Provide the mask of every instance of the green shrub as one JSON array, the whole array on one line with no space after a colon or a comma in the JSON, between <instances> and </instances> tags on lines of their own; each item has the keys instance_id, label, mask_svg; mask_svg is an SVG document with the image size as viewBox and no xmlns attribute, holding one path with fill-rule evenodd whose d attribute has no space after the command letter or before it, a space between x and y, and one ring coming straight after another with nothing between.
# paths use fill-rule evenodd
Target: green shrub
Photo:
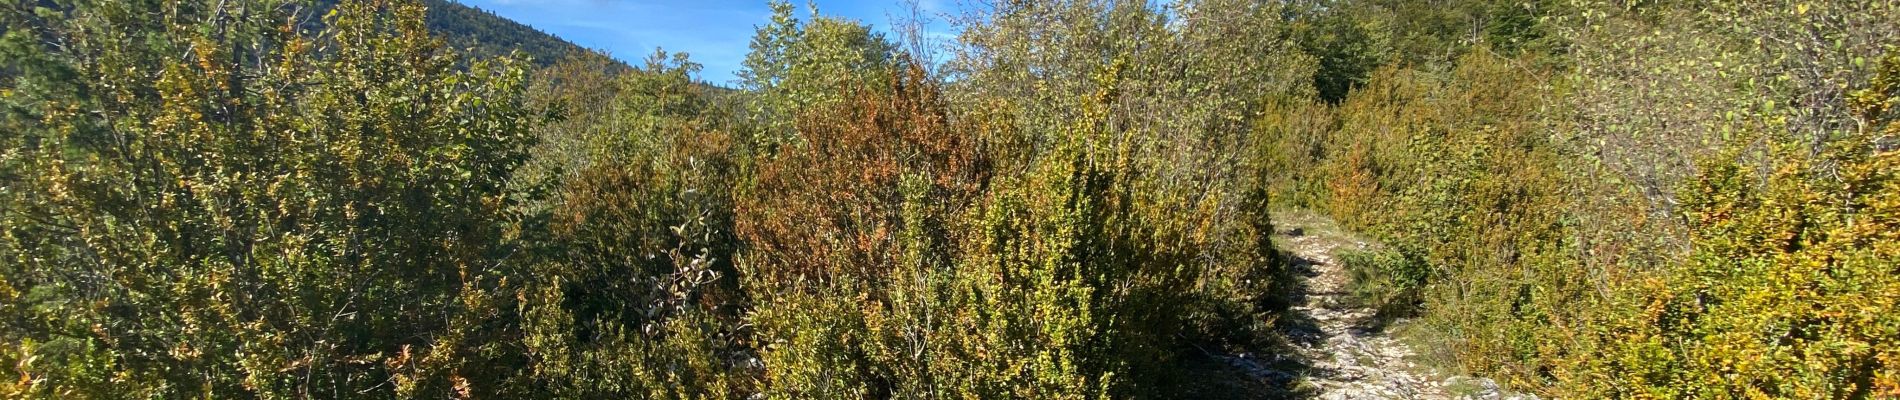
<instances>
[{"instance_id":1,"label":"green shrub","mask_svg":"<svg viewBox=\"0 0 1900 400\"><path fill-rule=\"evenodd\" d=\"M1736 146L1703 162L1702 172L1682 190L1683 208L1692 230L1693 253L1685 263L1668 268L1632 305L1643 311L1617 335L1600 338L1613 343L1611 356L1589 362L1590 372L1616 383L1587 393L1636 397L1705 398L1880 398L1900 396L1900 352L1900 318L1895 318L1900 298L1900 281L1894 270L1900 249L1900 154L1878 143L1900 131L1892 110L1900 96L1900 56L1889 54L1880 63L1879 75L1850 99L1860 129L1843 133L1812 154L1804 141L1781 139L1774 146L1771 168L1763 172Z\"/></svg>"},{"instance_id":2,"label":"green shrub","mask_svg":"<svg viewBox=\"0 0 1900 400\"><path fill-rule=\"evenodd\" d=\"M1891 235L1893 217L1885 211L1892 183L1892 72L1875 73L1869 49L1900 32L1891 22L1865 19L1884 4L1847 1L1801 5L1792 13L1736 4L1714 13L1692 7L1592 8L1557 27L1579 45L1575 76L1545 75L1543 59L1506 60L1473 49L1452 65L1381 69L1330 112L1333 122L1320 140L1285 134L1291 115L1268 115L1278 126L1257 126L1278 161L1310 153L1319 167L1276 186L1391 245L1394 252L1341 256L1354 275L1356 296L1381 301L1417 295L1419 326L1441 339L1457 368L1556 396L1584 398L1877 398L1894 396L1890 349L1895 341L1890 315Z\"/></svg>"},{"instance_id":3,"label":"green shrub","mask_svg":"<svg viewBox=\"0 0 1900 400\"><path fill-rule=\"evenodd\" d=\"M1270 252L1265 192L1252 184L1272 175L1243 150L1246 116L1259 105L1250 99L1260 91L1282 93L1305 83L1295 72L1257 59L1255 54L1288 50L1273 35L1224 40L1262 27L1274 8L1227 0L1191 10L1209 17L1185 32L1167 32L1160 11L1139 5L1021 3L994 13L999 30L982 30L970 52L945 68L972 73L970 80L940 85L920 69L900 70L892 81L860 88L800 115L791 134L799 139L760 156L756 177L739 198L737 227L747 247L741 267L764 368L760 391L768 397L1090 398L1159 396L1177 375L1172 359L1190 343L1246 345L1263 342L1272 311L1267 303L1288 281ZM1046 31L1137 32L1145 43L1028 41ZM1046 60L1025 45L1106 55L1107 59ZM1211 49L1181 58L1178 48Z\"/></svg>"},{"instance_id":4,"label":"green shrub","mask_svg":"<svg viewBox=\"0 0 1900 400\"><path fill-rule=\"evenodd\" d=\"M8 2L0 21L0 329L0 397L119 398L229 397L890 398L1163 398L1188 383L1177 363L1188 350L1260 351L1294 281L1271 247L1270 204L1315 207L1390 247L1340 253L1354 299L1389 317L1412 316L1457 369L1549 395L1579 398L1900 398L1900 270L1900 161L1896 157L1900 55L1867 62L1899 36L1890 2L1851 0L1773 4L1364 0L1314 3L1239 0L1003 2L955 20L963 30L945 63L914 61L866 25L823 16L802 23L783 1L756 38L737 92L697 83L690 60L662 52L632 71L602 57L576 56L532 77L512 61L466 62L428 36L416 1L352 0L323 18L289 0Z\"/></svg>"},{"instance_id":5,"label":"green shrub","mask_svg":"<svg viewBox=\"0 0 1900 400\"><path fill-rule=\"evenodd\" d=\"M737 331L742 324L734 299L742 298L733 261L736 257L732 188L740 169L736 140L719 129L709 94L689 77L698 67L680 56L655 53L642 68L607 78L585 69L589 64L561 66L573 84L607 83L616 95L592 99L563 95L570 119L544 127L535 158L513 178L522 195L538 201L521 206L523 241L532 245L520 259L531 264L531 273L519 278L529 287L518 292L523 348L532 361L526 393L578 398L627 397L663 399L730 398L750 391L752 370L744 363L751 355ZM546 191L545 199L529 194Z\"/></svg>"},{"instance_id":6,"label":"green shrub","mask_svg":"<svg viewBox=\"0 0 1900 400\"><path fill-rule=\"evenodd\" d=\"M305 33L297 22L319 17L285 2L173 1L80 1L50 9L44 1L5 4L0 123L0 270L0 343L5 343L11 395L66 398L301 397L433 397L500 393L499 384L522 376L511 326L489 322L514 319L522 270L510 261L508 176L525 159L532 119L522 105L524 70L507 60L464 65L426 33L422 8L411 2L348 2L323 19L325 30Z\"/></svg>"},{"instance_id":7,"label":"green shrub","mask_svg":"<svg viewBox=\"0 0 1900 400\"><path fill-rule=\"evenodd\" d=\"M1337 262L1345 269L1350 280L1348 287L1355 301L1378 310L1383 316L1392 317L1407 315L1415 311L1421 300L1422 290L1429 279L1430 272L1422 261L1391 250L1342 250L1335 254Z\"/></svg>"}]
</instances>

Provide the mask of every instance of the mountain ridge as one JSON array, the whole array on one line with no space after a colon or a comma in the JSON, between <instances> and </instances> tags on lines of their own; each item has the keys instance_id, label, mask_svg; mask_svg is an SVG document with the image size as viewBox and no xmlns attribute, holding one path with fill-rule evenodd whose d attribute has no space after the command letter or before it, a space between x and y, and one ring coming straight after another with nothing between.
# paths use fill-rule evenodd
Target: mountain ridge
<instances>
[{"instance_id":1,"label":"mountain ridge","mask_svg":"<svg viewBox=\"0 0 1900 400\"><path fill-rule=\"evenodd\" d=\"M426 18L429 29L439 35L452 46L478 58L494 57L506 54L513 50L519 50L538 66L547 67L576 52L586 52L603 55L599 52L579 45L553 34L545 32L526 24L496 14L492 11L450 0L424 0L428 10Z\"/></svg>"},{"instance_id":2,"label":"mountain ridge","mask_svg":"<svg viewBox=\"0 0 1900 400\"><path fill-rule=\"evenodd\" d=\"M497 14L493 11L451 0L420 0L427 9L425 18L428 29L449 46L474 58L494 58L518 50L538 67L548 67L573 54L589 53L613 60L604 53L578 45L559 36ZM315 5L320 10L331 9L345 0L319 0ZM625 66L624 62L614 60L615 64Z\"/></svg>"}]
</instances>

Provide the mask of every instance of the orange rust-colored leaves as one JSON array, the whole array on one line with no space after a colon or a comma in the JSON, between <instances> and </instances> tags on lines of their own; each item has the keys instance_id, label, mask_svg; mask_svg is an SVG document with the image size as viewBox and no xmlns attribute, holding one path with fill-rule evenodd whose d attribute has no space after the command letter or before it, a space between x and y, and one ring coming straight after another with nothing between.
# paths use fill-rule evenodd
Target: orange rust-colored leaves
<instances>
[{"instance_id":1,"label":"orange rust-colored leaves","mask_svg":"<svg viewBox=\"0 0 1900 400\"><path fill-rule=\"evenodd\" d=\"M892 80L887 88L859 88L856 99L800 116L796 125L800 143L782 148L780 153L760 162L753 195L738 202L737 232L749 243L766 266L759 272L779 278L805 277L822 279L837 274L876 278L894 259L893 234L901 230L902 197L899 188L907 174L929 182L929 190L956 203L967 203L987 182L987 162L976 137L963 134L949 119L937 87L914 68Z\"/></svg>"}]
</instances>

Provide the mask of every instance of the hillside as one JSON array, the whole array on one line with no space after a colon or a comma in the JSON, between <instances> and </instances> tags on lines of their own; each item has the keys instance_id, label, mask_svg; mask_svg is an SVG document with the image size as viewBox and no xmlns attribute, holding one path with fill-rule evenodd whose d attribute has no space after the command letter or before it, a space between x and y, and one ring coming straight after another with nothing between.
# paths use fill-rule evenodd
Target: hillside
<instances>
[{"instance_id":1,"label":"hillside","mask_svg":"<svg viewBox=\"0 0 1900 400\"><path fill-rule=\"evenodd\" d=\"M428 7L427 18L429 29L440 35L453 47L459 49L471 49L471 56L488 57L505 54L512 50L518 50L532 58L537 65L548 66L574 52L589 50L556 36L476 7L464 5L452 0L425 0L424 4Z\"/></svg>"},{"instance_id":2,"label":"hillside","mask_svg":"<svg viewBox=\"0 0 1900 400\"><path fill-rule=\"evenodd\" d=\"M487 58L506 54L517 49L540 67L550 66L571 53L590 50L556 36L477 7L462 4L454 0L420 0L421 4L427 7L426 18L428 29L445 40L450 47L459 50L466 50L466 54L479 58ZM319 0L315 6L320 12L335 7L341 0Z\"/></svg>"}]
</instances>

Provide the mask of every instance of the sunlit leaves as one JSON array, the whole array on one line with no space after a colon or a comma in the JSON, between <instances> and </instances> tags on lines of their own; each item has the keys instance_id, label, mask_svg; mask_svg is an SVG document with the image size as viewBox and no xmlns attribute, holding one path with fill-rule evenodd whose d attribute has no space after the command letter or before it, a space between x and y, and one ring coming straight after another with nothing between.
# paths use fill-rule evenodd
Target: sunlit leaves
<instances>
[{"instance_id":1,"label":"sunlit leaves","mask_svg":"<svg viewBox=\"0 0 1900 400\"><path fill-rule=\"evenodd\" d=\"M518 106L523 73L508 62L474 64L464 71L422 30L422 8L410 3L345 3L325 21L330 29L308 38L286 24L313 16L293 3L261 2L78 2L61 13L7 21L49 39L26 51L46 59L60 86L29 84L38 71L8 81L9 89L36 93L24 106L72 110L71 118L27 119L11 113L6 121L39 146L7 170L9 209L33 216L29 223L8 224L7 256L29 259L26 270L6 271L8 280L46 294L34 303L65 302L57 314L8 309L9 320L53 322L8 325L7 339L39 338L75 346L41 348L32 357L71 360L75 364L45 363L21 373L41 377L27 389L37 393L108 397L183 396L216 393L316 397L373 392L388 395L480 390L461 381L509 374L474 360L503 356L490 345L492 331L469 328L499 315L493 296L505 273L495 268L505 208L500 185L523 156L527 119ZM413 363L381 363L400 349Z\"/></svg>"}]
</instances>

